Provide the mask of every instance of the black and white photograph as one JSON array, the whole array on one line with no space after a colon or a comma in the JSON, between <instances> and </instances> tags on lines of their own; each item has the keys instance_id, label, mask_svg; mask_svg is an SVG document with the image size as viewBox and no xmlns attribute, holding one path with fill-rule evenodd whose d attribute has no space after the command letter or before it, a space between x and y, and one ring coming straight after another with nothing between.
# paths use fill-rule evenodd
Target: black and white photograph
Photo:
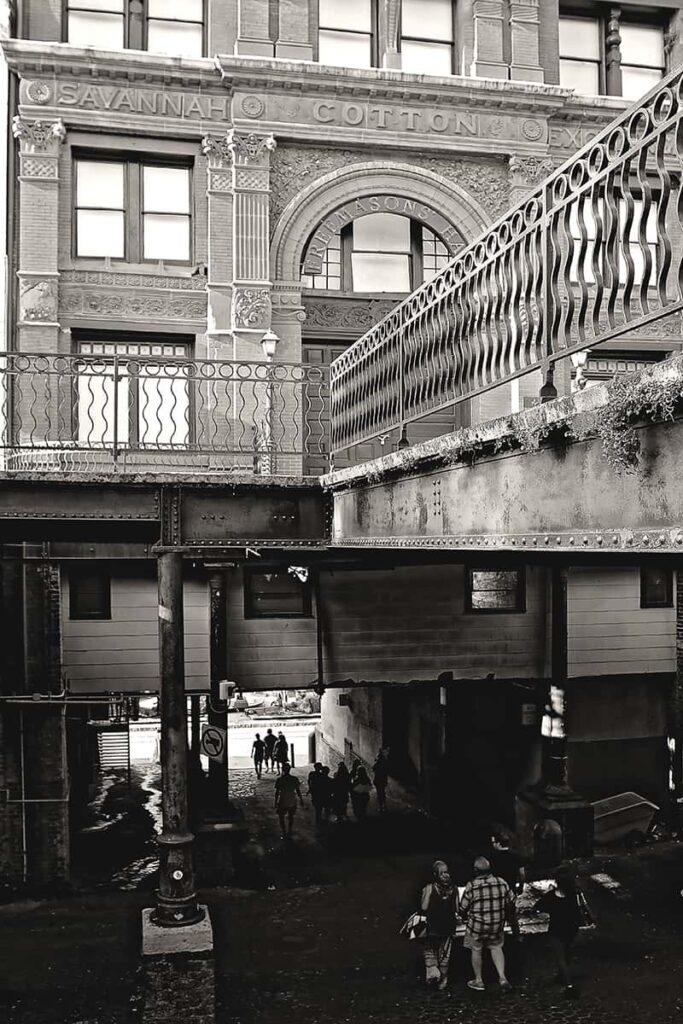
<instances>
[{"instance_id":1,"label":"black and white photograph","mask_svg":"<svg viewBox=\"0 0 683 1024\"><path fill-rule=\"evenodd\" d=\"M15 1024L679 1024L683 1013L683 0L0 0L0 848L0 1021Z\"/></svg>"}]
</instances>

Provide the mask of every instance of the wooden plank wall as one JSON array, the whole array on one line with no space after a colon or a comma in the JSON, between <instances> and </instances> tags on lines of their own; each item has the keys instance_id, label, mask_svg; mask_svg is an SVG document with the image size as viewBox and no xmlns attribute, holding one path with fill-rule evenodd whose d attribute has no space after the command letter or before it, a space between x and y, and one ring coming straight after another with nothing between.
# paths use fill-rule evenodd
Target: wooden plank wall
<instances>
[{"instance_id":1,"label":"wooden plank wall","mask_svg":"<svg viewBox=\"0 0 683 1024\"><path fill-rule=\"evenodd\" d=\"M158 606L156 579L113 575L111 582L111 620L70 620L69 615L68 568L62 571L62 623L63 665L73 691L79 693L95 693L109 690L129 692L157 690L159 685L157 612ZM208 585L197 580L186 580L184 587L186 685L188 689L207 689L209 682L209 620Z\"/></svg>"},{"instance_id":2,"label":"wooden plank wall","mask_svg":"<svg viewBox=\"0 0 683 1024\"><path fill-rule=\"evenodd\" d=\"M464 566L454 565L404 568L369 572L340 572L324 575L321 581L324 607L331 627L326 630L326 679L407 682L416 679L435 679L441 672L452 671L457 678L484 678L492 671L499 677L538 677L544 674L545 642L545 591L543 570L527 568L527 612L516 614L467 614L464 610Z\"/></svg>"},{"instance_id":3,"label":"wooden plank wall","mask_svg":"<svg viewBox=\"0 0 683 1024\"><path fill-rule=\"evenodd\" d=\"M570 677L601 675L674 672L675 668L675 608L641 609L640 604L640 570L634 567L604 568L571 569L568 578L568 672Z\"/></svg>"}]
</instances>

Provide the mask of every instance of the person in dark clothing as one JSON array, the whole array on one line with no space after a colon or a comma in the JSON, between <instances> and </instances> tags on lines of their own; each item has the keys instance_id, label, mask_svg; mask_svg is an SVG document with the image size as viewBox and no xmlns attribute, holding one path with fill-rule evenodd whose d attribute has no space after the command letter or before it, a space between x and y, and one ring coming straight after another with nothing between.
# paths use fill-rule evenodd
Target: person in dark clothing
<instances>
[{"instance_id":1,"label":"person in dark clothing","mask_svg":"<svg viewBox=\"0 0 683 1024\"><path fill-rule=\"evenodd\" d=\"M327 799L328 783L324 772L322 763L316 762L314 765L314 770L308 775L308 794L310 795L315 814L316 825L321 826L326 807Z\"/></svg>"},{"instance_id":2,"label":"person in dark clothing","mask_svg":"<svg viewBox=\"0 0 683 1024\"><path fill-rule=\"evenodd\" d=\"M271 728L268 728L264 740L264 754L266 766L266 772L270 771L271 773L275 770L274 754L274 750L276 743L276 738Z\"/></svg>"},{"instance_id":3,"label":"person in dark clothing","mask_svg":"<svg viewBox=\"0 0 683 1024\"><path fill-rule=\"evenodd\" d=\"M365 822L367 818L367 812L372 785L366 771L365 767L361 764L356 771L350 786L350 794L353 811L355 816L359 823Z\"/></svg>"},{"instance_id":4,"label":"person in dark clothing","mask_svg":"<svg viewBox=\"0 0 683 1024\"><path fill-rule=\"evenodd\" d=\"M344 762L341 762L338 767L332 780L333 788L333 809L337 819L341 820L346 819L347 809L349 800L350 790L349 772Z\"/></svg>"},{"instance_id":5,"label":"person in dark clothing","mask_svg":"<svg viewBox=\"0 0 683 1024\"><path fill-rule=\"evenodd\" d=\"M555 887L537 901L534 908L549 915L548 935L558 968L557 979L563 984L565 992L568 996L574 994L569 965L572 947L577 936L581 921L581 914L579 904L579 897L576 881L570 870L559 868L555 877Z\"/></svg>"},{"instance_id":6,"label":"person in dark clothing","mask_svg":"<svg viewBox=\"0 0 683 1024\"><path fill-rule=\"evenodd\" d=\"M321 787L323 799L323 814L328 819L333 812L333 806L334 798L333 794L334 788L333 780L330 776L330 768L327 766L323 766L322 773Z\"/></svg>"},{"instance_id":7,"label":"person in dark clothing","mask_svg":"<svg viewBox=\"0 0 683 1024\"><path fill-rule=\"evenodd\" d=\"M278 734L274 749L274 756L278 774L281 774L284 764L289 761L289 753L288 744L284 734L280 731Z\"/></svg>"},{"instance_id":8,"label":"person in dark clothing","mask_svg":"<svg viewBox=\"0 0 683 1024\"><path fill-rule=\"evenodd\" d=\"M256 733L251 752L254 763L257 778L261 779L265 750L265 742L260 738L260 734Z\"/></svg>"},{"instance_id":9,"label":"person in dark clothing","mask_svg":"<svg viewBox=\"0 0 683 1024\"><path fill-rule=\"evenodd\" d=\"M378 808L381 813L386 812L386 793L388 781L388 762L383 749L380 748L373 767L373 781L377 794Z\"/></svg>"},{"instance_id":10,"label":"person in dark clothing","mask_svg":"<svg viewBox=\"0 0 683 1024\"><path fill-rule=\"evenodd\" d=\"M301 792L299 780L291 772L291 766L285 762L282 766L282 774L275 782L275 806L280 825L282 839L291 838L292 834L294 816L297 808L297 801L303 808L303 798Z\"/></svg>"},{"instance_id":11,"label":"person in dark clothing","mask_svg":"<svg viewBox=\"0 0 683 1024\"><path fill-rule=\"evenodd\" d=\"M445 862L437 860L432 867L433 881L423 889L421 897L421 911L426 917L427 934L424 940L423 951L425 967L426 985L443 991L447 986L449 965L453 939L456 928L458 909L458 890L451 880L448 867Z\"/></svg>"}]
</instances>

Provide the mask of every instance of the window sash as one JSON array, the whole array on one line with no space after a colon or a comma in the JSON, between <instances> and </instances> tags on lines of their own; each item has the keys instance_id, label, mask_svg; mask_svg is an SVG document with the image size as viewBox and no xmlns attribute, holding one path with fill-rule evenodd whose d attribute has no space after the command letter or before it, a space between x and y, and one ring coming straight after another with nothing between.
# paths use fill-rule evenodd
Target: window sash
<instances>
[{"instance_id":1,"label":"window sash","mask_svg":"<svg viewBox=\"0 0 683 1024\"><path fill-rule=\"evenodd\" d=\"M301 618L310 617L312 613L310 582L302 582L285 570L262 571L258 572L246 570L244 577L244 610L245 618Z\"/></svg>"},{"instance_id":2,"label":"window sash","mask_svg":"<svg viewBox=\"0 0 683 1024\"><path fill-rule=\"evenodd\" d=\"M603 13L598 18L576 14L561 15L559 21L559 51L560 85L573 88L582 95L594 95L593 90L583 89L573 81L572 68L593 69L597 79L597 95L608 95L606 76L606 28L607 14ZM621 94L624 99L636 100L656 84L655 78L645 83L642 89L636 86L638 75L633 73L640 70L658 72L657 80L666 73L666 63L662 46L661 63L651 63L645 60L633 59L632 50L639 56L637 43L631 44L623 39L623 32L635 27L660 32L663 40L663 29L656 21L636 20L622 18L619 25L622 33L621 51ZM569 23L580 22L593 22L597 27L597 50L580 45L576 47L577 52L570 52L562 41L562 26L566 24L569 36L572 30Z\"/></svg>"},{"instance_id":3,"label":"window sash","mask_svg":"<svg viewBox=\"0 0 683 1024\"><path fill-rule=\"evenodd\" d=\"M671 570L640 568L640 608L668 608L673 607L673 575Z\"/></svg>"},{"instance_id":4,"label":"window sash","mask_svg":"<svg viewBox=\"0 0 683 1024\"><path fill-rule=\"evenodd\" d=\"M111 579L108 573L102 570L85 570L75 567L69 570L69 620L92 620L99 619L103 620L111 618Z\"/></svg>"},{"instance_id":5,"label":"window sash","mask_svg":"<svg viewBox=\"0 0 683 1024\"><path fill-rule=\"evenodd\" d=\"M116 161L103 156L76 154L71 177L75 184L72 235L73 240L72 249L75 258L90 259L111 259L131 263L163 262L167 264L191 264L193 256L193 220L192 209L193 181L192 166L186 163L131 157L123 161ZM97 206L91 202L80 205L78 191L79 164L119 164L123 167L124 189L124 207ZM78 226L85 223L80 213L89 212L114 212L122 219L123 251L94 253L81 251ZM156 203L156 193L148 208L145 193L145 169L166 168L183 172L187 179L186 212L182 209L185 199L163 209L163 203ZM152 227L156 227L157 238L163 226L173 230L183 249L169 255L167 245L162 238L156 244L162 248L151 250ZM105 243L109 236L103 235Z\"/></svg>"},{"instance_id":6,"label":"window sash","mask_svg":"<svg viewBox=\"0 0 683 1024\"><path fill-rule=\"evenodd\" d=\"M106 448L115 444L120 447L185 449L192 441L194 408L192 382L183 377L160 376L140 362L133 377L128 368L129 361L142 357L152 358L163 367L165 358L177 362L178 358L188 358L188 346L171 343L84 341L78 345L78 353L85 357L75 381L75 437L79 443ZM117 405L116 417L113 409L115 400Z\"/></svg>"},{"instance_id":7,"label":"window sash","mask_svg":"<svg viewBox=\"0 0 683 1024\"><path fill-rule=\"evenodd\" d=\"M204 57L206 46L206 0L196 4L188 16L184 11L181 15L166 5L143 0L143 22L131 19L127 0L66 0L63 22L63 40L74 45L96 45L105 49L150 49L150 27L160 28L165 25L174 26L187 26L194 29L192 34L193 42L191 46L177 50L172 47L165 47L152 51L177 56ZM79 15L90 15L95 26L100 21L105 33L103 39L93 44L86 38L75 40L73 26L77 25ZM117 18L121 28L120 42L112 43L112 18ZM182 12L182 4L177 9Z\"/></svg>"}]
</instances>

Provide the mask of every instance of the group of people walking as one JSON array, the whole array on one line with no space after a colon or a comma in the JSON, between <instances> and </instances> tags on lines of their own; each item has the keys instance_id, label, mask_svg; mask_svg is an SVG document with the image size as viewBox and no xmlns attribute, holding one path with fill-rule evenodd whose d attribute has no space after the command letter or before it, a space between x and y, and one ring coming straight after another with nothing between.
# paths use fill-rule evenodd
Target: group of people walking
<instances>
[{"instance_id":1,"label":"group of people walking","mask_svg":"<svg viewBox=\"0 0 683 1024\"><path fill-rule=\"evenodd\" d=\"M251 752L257 778L261 778L265 766L265 772L282 774L283 765L289 762L289 745L282 731L275 735L270 727L263 738L256 732Z\"/></svg>"},{"instance_id":2,"label":"group of people walking","mask_svg":"<svg viewBox=\"0 0 683 1024\"><path fill-rule=\"evenodd\" d=\"M366 819L373 787L376 793L379 813L386 812L386 796L388 781L388 767L387 752L380 748L372 770L372 780L361 759L356 759L350 771L342 760L334 773L320 762L316 762L308 776L308 791L315 814L316 825L321 826L324 821L343 821L347 819L349 803L358 822L362 824ZM279 819L283 838L291 838L294 816L298 806L304 806L300 780L292 774L287 740L281 730L275 737L270 727L263 738L257 732L252 747L252 757L257 778L261 779L264 771L278 774L275 785L275 806Z\"/></svg>"},{"instance_id":3,"label":"group of people walking","mask_svg":"<svg viewBox=\"0 0 683 1024\"><path fill-rule=\"evenodd\" d=\"M420 903L420 922L426 984L442 991L447 988L449 964L458 919L465 923L464 948L470 951L473 978L466 983L473 991L484 991L483 969L485 950L489 951L501 992L510 991L511 986L507 978L504 948L504 928L508 922L515 938L519 939L520 935L514 900L523 885L523 875L518 868L506 878L494 871L489 857L479 856L474 860L474 876L465 886L461 896L451 877L448 864L438 859L432 867L432 880L423 888ZM536 909L549 915L549 937L557 967L557 980L562 983L566 995L573 995L573 987L569 965L571 950L582 921L580 894L574 877L567 867L556 871L553 888L536 902ZM498 854L509 852L498 842L494 842L490 858L495 861ZM507 863L504 856L499 858L501 864Z\"/></svg>"}]
</instances>

